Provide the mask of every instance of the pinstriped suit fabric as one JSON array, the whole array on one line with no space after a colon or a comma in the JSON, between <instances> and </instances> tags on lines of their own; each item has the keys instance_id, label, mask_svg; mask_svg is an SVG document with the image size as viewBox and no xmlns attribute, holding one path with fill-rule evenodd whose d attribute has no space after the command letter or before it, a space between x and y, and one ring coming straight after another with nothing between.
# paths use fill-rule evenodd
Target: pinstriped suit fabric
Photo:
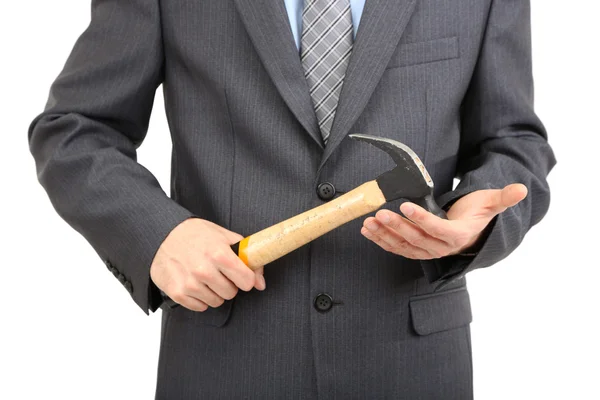
<instances>
[{"instance_id":1,"label":"pinstriped suit fabric","mask_svg":"<svg viewBox=\"0 0 600 400\"><path fill-rule=\"evenodd\" d=\"M367 0L355 40L329 139L325 149L304 72L282 0L94 0L91 25L78 40L64 68L52 86L46 110L32 123L29 138L39 177L58 213L88 240L100 256L132 283L132 299L144 311L156 309L159 300L149 278L149 267L158 246L171 229L190 216L202 217L245 236L319 204L315 184L329 180L341 194L389 169L391 161L375 149L345 138L349 132L371 133L402 141L417 151L432 174L439 202L445 204L470 191L522 181L530 190L526 200L497 219L479 256L469 259L447 258L438 263L420 263L387 253L360 236L360 220L348 224L266 267L267 291L240 293L235 300L205 313L164 309L156 399L361 399L460 400L472 398L472 371L469 327L471 312L464 273L489 266L509 255L548 208L549 192L545 177L555 162L544 128L533 111L528 1L498 0ZM145 137L155 89L162 83L173 143L172 181L169 199L149 171L135 161L135 150ZM327 313L319 313L311 306L316 294L329 293L337 304ZM456 191L451 190L454 176L463 178ZM396 211L399 201L385 206ZM440 282L447 287L433 293Z\"/></svg>"}]
</instances>

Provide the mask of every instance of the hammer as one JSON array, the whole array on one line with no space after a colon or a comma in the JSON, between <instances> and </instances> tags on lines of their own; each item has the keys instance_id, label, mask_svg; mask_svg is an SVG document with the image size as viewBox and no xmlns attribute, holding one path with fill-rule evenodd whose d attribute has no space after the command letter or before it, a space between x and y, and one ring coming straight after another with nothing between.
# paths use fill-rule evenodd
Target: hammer
<instances>
[{"instance_id":1,"label":"hammer","mask_svg":"<svg viewBox=\"0 0 600 400\"><path fill-rule=\"evenodd\" d=\"M365 183L336 199L253 234L230 247L246 265L253 270L270 263L346 223L377 210L388 202L403 198L421 206L441 218L447 219L445 212L436 204L433 195L433 182L421 160L412 149L400 142L390 139L361 134L350 134L350 138L368 143L388 153L395 162L396 167L384 173L374 180ZM166 297L167 304L171 307L174 303Z\"/></svg>"}]
</instances>

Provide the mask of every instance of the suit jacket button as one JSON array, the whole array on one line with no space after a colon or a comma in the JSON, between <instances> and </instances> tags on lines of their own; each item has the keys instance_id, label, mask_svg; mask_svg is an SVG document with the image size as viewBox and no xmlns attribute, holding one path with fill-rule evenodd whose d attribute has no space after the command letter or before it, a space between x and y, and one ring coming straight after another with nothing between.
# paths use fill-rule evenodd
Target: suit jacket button
<instances>
[{"instance_id":1,"label":"suit jacket button","mask_svg":"<svg viewBox=\"0 0 600 400\"><path fill-rule=\"evenodd\" d=\"M326 312L328 311L332 308L333 304L333 300L331 296L323 293L324 294L320 294L315 298L314 302L314 306L317 311L322 312Z\"/></svg>"},{"instance_id":2,"label":"suit jacket button","mask_svg":"<svg viewBox=\"0 0 600 400\"><path fill-rule=\"evenodd\" d=\"M124 275L122 274L118 274L118 278L119 282L121 282L122 284L126 284L124 283L128 280L126 280Z\"/></svg>"},{"instance_id":3,"label":"suit jacket button","mask_svg":"<svg viewBox=\"0 0 600 400\"><path fill-rule=\"evenodd\" d=\"M332 183L326 182L318 185L317 190L317 194L320 199L326 201L330 200L335 196L336 192L336 190Z\"/></svg>"},{"instance_id":4,"label":"suit jacket button","mask_svg":"<svg viewBox=\"0 0 600 400\"><path fill-rule=\"evenodd\" d=\"M129 293L132 293L133 291L133 287L130 281L126 281L124 285L124 286Z\"/></svg>"}]
</instances>

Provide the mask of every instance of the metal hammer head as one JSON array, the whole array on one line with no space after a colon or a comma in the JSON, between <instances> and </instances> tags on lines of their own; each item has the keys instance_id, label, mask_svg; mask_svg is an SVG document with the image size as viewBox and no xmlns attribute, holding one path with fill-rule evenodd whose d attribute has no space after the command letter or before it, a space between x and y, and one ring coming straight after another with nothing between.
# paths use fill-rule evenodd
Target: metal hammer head
<instances>
[{"instance_id":1,"label":"metal hammer head","mask_svg":"<svg viewBox=\"0 0 600 400\"><path fill-rule=\"evenodd\" d=\"M384 151L389 154L396 164L396 167L391 170L380 175L376 180L381 190L387 201L390 201L402 198L412 201L422 206L440 217L446 216L433 199L433 182L423 163L413 150L404 144L395 140L368 135L360 134L351 134L350 137L357 140L366 142Z\"/></svg>"}]
</instances>

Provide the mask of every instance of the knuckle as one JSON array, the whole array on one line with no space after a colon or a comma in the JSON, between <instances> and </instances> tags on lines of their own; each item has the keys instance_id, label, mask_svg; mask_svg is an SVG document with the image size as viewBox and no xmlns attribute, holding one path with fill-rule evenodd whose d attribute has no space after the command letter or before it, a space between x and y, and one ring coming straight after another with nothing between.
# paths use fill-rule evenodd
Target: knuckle
<instances>
[{"instance_id":1,"label":"knuckle","mask_svg":"<svg viewBox=\"0 0 600 400\"><path fill-rule=\"evenodd\" d=\"M427 249L427 254L433 258L440 258L438 250L434 249Z\"/></svg>"},{"instance_id":2,"label":"knuckle","mask_svg":"<svg viewBox=\"0 0 600 400\"><path fill-rule=\"evenodd\" d=\"M414 234L407 238L408 242L412 245L417 247L421 247L423 245L425 238L421 233L414 233Z\"/></svg>"},{"instance_id":3,"label":"knuckle","mask_svg":"<svg viewBox=\"0 0 600 400\"><path fill-rule=\"evenodd\" d=\"M193 280L189 279L183 284L182 289L185 293L192 293L195 291L196 287L196 285Z\"/></svg>"},{"instance_id":4,"label":"knuckle","mask_svg":"<svg viewBox=\"0 0 600 400\"><path fill-rule=\"evenodd\" d=\"M434 256L429 252L425 250L417 249L416 248L413 252L414 258L416 260L430 260L434 258Z\"/></svg>"},{"instance_id":5,"label":"knuckle","mask_svg":"<svg viewBox=\"0 0 600 400\"><path fill-rule=\"evenodd\" d=\"M386 251L390 251L392 250L391 245L390 247L387 243L383 242L380 242L382 243L378 243L378 244L382 249Z\"/></svg>"},{"instance_id":6,"label":"knuckle","mask_svg":"<svg viewBox=\"0 0 600 400\"><path fill-rule=\"evenodd\" d=\"M399 224L394 221L392 221L386 226L393 231L399 232L399 226L400 228Z\"/></svg>"},{"instance_id":7,"label":"knuckle","mask_svg":"<svg viewBox=\"0 0 600 400\"><path fill-rule=\"evenodd\" d=\"M395 221L389 226L396 232L401 233L405 230L406 222L404 222L401 218L397 218L399 219Z\"/></svg>"},{"instance_id":8,"label":"knuckle","mask_svg":"<svg viewBox=\"0 0 600 400\"><path fill-rule=\"evenodd\" d=\"M240 281L239 289L240 289L247 292L248 291L250 291L254 286L254 277L252 276L251 278L245 277Z\"/></svg>"},{"instance_id":9,"label":"knuckle","mask_svg":"<svg viewBox=\"0 0 600 400\"><path fill-rule=\"evenodd\" d=\"M446 233L443 228L442 228L438 226L435 226L430 228L430 231L433 237L434 236L440 238L446 236Z\"/></svg>"},{"instance_id":10,"label":"knuckle","mask_svg":"<svg viewBox=\"0 0 600 400\"><path fill-rule=\"evenodd\" d=\"M427 252L431 255L431 257L435 259L442 258L444 255L443 251L438 249L431 249Z\"/></svg>"},{"instance_id":11,"label":"knuckle","mask_svg":"<svg viewBox=\"0 0 600 400\"><path fill-rule=\"evenodd\" d=\"M182 287L181 289L176 289L169 294L169 297L174 301L179 304L180 304L184 303L186 298L185 292Z\"/></svg>"},{"instance_id":12,"label":"knuckle","mask_svg":"<svg viewBox=\"0 0 600 400\"><path fill-rule=\"evenodd\" d=\"M396 238L392 238L389 243L391 248L392 248L395 250L400 249L402 246L402 241Z\"/></svg>"},{"instance_id":13,"label":"knuckle","mask_svg":"<svg viewBox=\"0 0 600 400\"><path fill-rule=\"evenodd\" d=\"M255 270L254 270L240 262L239 267L243 272L243 275L244 279L249 281L253 283L254 282L256 278L256 274Z\"/></svg>"},{"instance_id":14,"label":"knuckle","mask_svg":"<svg viewBox=\"0 0 600 400\"><path fill-rule=\"evenodd\" d=\"M226 252L223 250L219 249L212 252L212 254L211 259L215 262L221 264L227 264L229 261L230 255Z\"/></svg>"},{"instance_id":15,"label":"knuckle","mask_svg":"<svg viewBox=\"0 0 600 400\"><path fill-rule=\"evenodd\" d=\"M203 267L201 267L196 269L195 268L194 274L197 279L203 282L205 282L209 280L210 278L210 274L207 268Z\"/></svg>"},{"instance_id":16,"label":"knuckle","mask_svg":"<svg viewBox=\"0 0 600 400\"><path fill-rule=\"evenodd\" d=\"M374 243L385 250L389 250L390 248L390 247L389 243L384 240L380 238L378 238L373 240Z\"/></svg>"},{"instance_id":17,"label":"knuckle","mask_svg":"<svg viewBox=\"0 0 600 400\"><path fill-rule=\"evenodd\" d=\"M410 252L408 248L407 243L403 241L399 241L395 247L394 249L394 253L400 255L404 256L405 255L410 254Z\"/></svg>"},{"instance_id":18,"label":"knuckle","mask_svg":"<svg viewBox=\"0 0 600 400\"><path fill-rule=\"evenodd\" d=\"M224 302L224 299L216 296L210 301L210 306L214 308L220 307Z\"/></svg>"},{"instance_id":19,"label":"knuckle","mask_svg":"<svg viewBox=\"0 0 600 400\"><path fill-rule=\"evenodd\" d=\"M408 252L410 248L411 245L404 239L403 240L399 240L398 247L399 247L405 251Z\"/></svg>"},{"instance_id":20,"label":"knuckle","mask_svg":"<svg viewBox=\"0 0 600 400\"><path fill-rule=\"evenodd\" d=\"M466 234L460 234L455 236L452 242L455 248L461 248L467 245L469 241L469 239Z\"/></svg>"},{"instance_id":21,"label":"knuckle","mask_svg":"<svg viewBox=\"0 0 600 400\"><path fill-rule=\"evenodd\" d=\"M378 238L369 231L365 229L361 232L363 234L365 238L376 243L377 243Z\"/></svg>"},{"instance_id":22,"label":"knuckle","mask_svg":"<svg viewBox=\"0 0 600 400\"><path fill-rule=\"evenodd\" d=\"M377 242L387 243L388 239L388 234L384 232L376 232L378 233L373 233L373 236L374 240L379 241Z\"/></svg>"},{"instance_id":23,"label":"knuckle","mask_svg":"<svg viewBox=\"0 0 600 400\"><path fill-rule=\"evenodd\" d=\"M237 294L238 292L238 288L236 287L237 288L230 289L225 292L223 296L224 299L229 300L233 299Z\"/></svg>"},{"instance_id":24,"label":"knuckle","mask_svg":"<svg viewBox=\"0 0 600 400\"><path fill-rule=\"evenodd\" d=\"M400 256L407 258L407 256L408 252L402 247L398 247L390 251L393 253Z\"/></svg>"},{"instance_id":25,"label":"knuckle","mask_svg":"<svg viewBox=\"0 0 600 400\"><path fill-rule=\"evenodd\" d=\"M413 214L409 217L409 219L415 222L421 222L426 219L427 214L428 215L427 211L417 206L413 206L414 210Z\"/></svg>"},{"instance_id":26,"label":"knuckle","mask_svg":"<svg viewBox=\"0 0 600 400\"><path fill-rule=\"evenodd\" d=\"M181 292L184 293L193 293L194 291L194 285L193 285L188 281L189 282L185 282L181 288Z\"/></svg>"}]
</instances>

